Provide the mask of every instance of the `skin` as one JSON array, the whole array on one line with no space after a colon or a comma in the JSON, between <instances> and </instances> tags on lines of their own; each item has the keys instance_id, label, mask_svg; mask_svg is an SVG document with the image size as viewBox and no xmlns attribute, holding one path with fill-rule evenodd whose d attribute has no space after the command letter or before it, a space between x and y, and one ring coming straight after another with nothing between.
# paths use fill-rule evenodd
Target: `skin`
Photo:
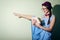
<instances>
[{"instance_id":1,"label":"skin","mask_svg":"<svg viewBox=\"0 0 60 40\"><path fill-rule=\"evenodd\" d=\"M26 15L18 13L14 13L14 15L19 17L20 18L24 18L28 20L32 21L33 26L34 25L44 30L48 31L52 31L55 21L55 16L50 23L50 27L48 28L42 26L38 23L37 22L35 19L32 20L32 15ZM44 14L49 14L51 12L44 6L42 6L42 8L44 12ZM44 16L47 18L49 18L49 16Z\"/></svg>"}]
</instances>

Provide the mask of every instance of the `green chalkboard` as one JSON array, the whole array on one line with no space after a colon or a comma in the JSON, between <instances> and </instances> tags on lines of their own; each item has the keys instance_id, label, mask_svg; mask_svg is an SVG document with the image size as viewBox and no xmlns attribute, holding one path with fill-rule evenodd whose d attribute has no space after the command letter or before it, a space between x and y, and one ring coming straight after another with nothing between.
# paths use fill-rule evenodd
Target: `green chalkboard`
<instances>
[{"instance_id":1,"label":"green chalkboard","mask_svg":"<svg viewBox=\"0 0 60 40\"><path fill-rule=\"evenodd\" d=\"M55 5L53 8L53 14L55 15L56 19L56 21L53 29L52 36L52 40L60 40L60 5Z\"/></svg>"}]
</instances>

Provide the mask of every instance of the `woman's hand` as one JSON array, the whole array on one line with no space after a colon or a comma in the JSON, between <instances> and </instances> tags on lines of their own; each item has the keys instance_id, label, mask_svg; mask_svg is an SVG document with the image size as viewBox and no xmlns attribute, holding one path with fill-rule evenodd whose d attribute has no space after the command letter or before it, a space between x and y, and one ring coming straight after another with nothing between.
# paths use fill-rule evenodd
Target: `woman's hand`
<instances>
[{"instance_id":1,"label":"woman's hand","mask_svg":"<svg viewBox=\"0 0 60 40\"><path fill-rule=\"evenodd\" d=\"M43 27L39 24L41 23L38 23L36 19L33 19L32 22L32 24L40 28Z\"/></svg>"},{"instance_id":2,"label":"woman's hand","mask_svg":"<svg viewBox=\"0 0 60 40\"><path fill-rule=\"evenodd\" d=\"M39 23L35 23L35 27L36 26L40 28L42 27Z\"/></svg>"},{"instance_id":3,"label":"woman's hand","mask_svg":"<svg viewBox=\"0 0 60 40\"><path fill-rule=\"evenodd\" d=\"M34 26L36 22L37 24L37 20L33 19L32 18L32 23Z\"/></svg>"},{"instance_id":4,"label":"woman's hand","mask_svg":"<svg viewBox=\"0 0 60 40\"><path fill-rule=\"evenodd\" d=\"M32 24L36 26L37 27L41 28L42 26L41 27L40 22L37 18L33 18L32 20Z\"/></svg>"}]
</instances>

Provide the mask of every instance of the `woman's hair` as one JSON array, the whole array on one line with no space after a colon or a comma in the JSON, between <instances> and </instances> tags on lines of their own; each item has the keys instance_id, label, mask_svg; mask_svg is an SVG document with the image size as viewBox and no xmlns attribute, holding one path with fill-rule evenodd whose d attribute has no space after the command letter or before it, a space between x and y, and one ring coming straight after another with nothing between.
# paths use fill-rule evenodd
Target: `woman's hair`
<instances>
[{"instance_id":1,"label":"woman's hair","mask_svg":"<svg viewBox=\"0 0 60 40\"><path fill-rule=\"evenodd\" d=\"M52 14L51 11L52 7L50 2L47 1L43 3L42 6L46 6L46 7L50 12L49 17L48 24L50 24L50 18Z\"/></svg>"}]
</instances>

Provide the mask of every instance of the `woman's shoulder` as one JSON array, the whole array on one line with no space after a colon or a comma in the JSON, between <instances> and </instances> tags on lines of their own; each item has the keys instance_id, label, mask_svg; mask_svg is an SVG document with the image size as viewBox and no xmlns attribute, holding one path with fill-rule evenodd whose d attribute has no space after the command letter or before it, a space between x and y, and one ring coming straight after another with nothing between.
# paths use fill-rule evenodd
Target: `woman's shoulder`
<instances>
[{"instance_id":1,"label":"woman's shoulder","mask_svg":"<svg viewBox=\"0 0 60 40\"><path fill-rule=\"evenodd\" d=\"M52 14L51 18L55 18L55 16L56 15Z\"/></svg>"},{"instance_id":2,"label":"woman's shoulder","mask_svg":"<svg viewBox=\"0 0 60 40\"><path fill-rule=\"evenodd\" d=\"M54 16L56 15L52 14L53 17L56 17Z\"/></svg>"},{"instance_id":3,"label":"woman's shoulder","mask_svg":"<svg viewBox=\"0 0 60 40\"><path fill-rule=\"evenodd\" d=\"M51 20L56 17L55 16L53 13L50 19Z\"/></svg>"}]
</instances>

